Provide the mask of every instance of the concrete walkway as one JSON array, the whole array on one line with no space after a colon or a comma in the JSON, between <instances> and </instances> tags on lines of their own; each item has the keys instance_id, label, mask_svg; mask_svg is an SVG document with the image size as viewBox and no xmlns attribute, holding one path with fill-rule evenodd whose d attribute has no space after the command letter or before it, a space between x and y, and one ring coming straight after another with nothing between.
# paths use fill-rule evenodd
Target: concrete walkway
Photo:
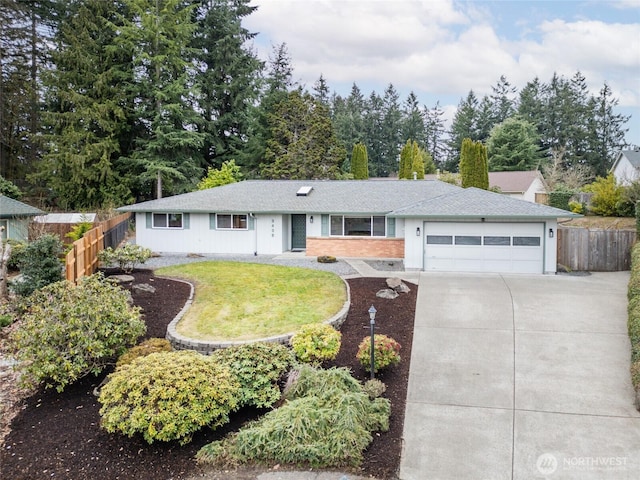
<instances>
[{"instance_id":1,"label":"concrete walkway","mask_svg":"<svg viewBox=\"0 0 640 480\"><path fill-rule=\"evenodd\" d=\"M404 446L400 475L401 480L526 480L538 478L557 479L640 479L640 413L635 409L629 371L630 348L626 328L626 290L628 272L615 273L597 273L590 276L524 276L421 273L420 278L404 431Z\"/></svg>"}]
</instances>

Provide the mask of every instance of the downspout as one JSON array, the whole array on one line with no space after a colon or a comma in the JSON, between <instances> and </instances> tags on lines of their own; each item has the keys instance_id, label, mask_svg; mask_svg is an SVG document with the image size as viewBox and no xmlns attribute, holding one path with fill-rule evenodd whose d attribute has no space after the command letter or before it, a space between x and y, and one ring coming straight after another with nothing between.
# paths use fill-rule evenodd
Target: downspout
<instances>
[{"instance_id":1,"label":"downspout","mask_svg":"<svg viewBox=\"0 0 640 480\"><path fill-rule=\"evenodd\" d=\"M249 216L253 219L254 231L254 256L257 256L257 250L258 236L257 223L257 219L254 214L255 213L249 213Z\"/></svg>"}]
</instances>

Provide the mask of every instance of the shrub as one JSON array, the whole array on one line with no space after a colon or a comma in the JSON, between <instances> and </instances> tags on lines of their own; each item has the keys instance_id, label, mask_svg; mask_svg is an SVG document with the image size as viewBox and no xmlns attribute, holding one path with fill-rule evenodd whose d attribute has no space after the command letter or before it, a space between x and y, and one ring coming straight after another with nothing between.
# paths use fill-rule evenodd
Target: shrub
<instances>
[{"instance_id":1,"label":"shrub","mask_svg":"<svg viewBox=\"0 0 640 480\"><path fill-rule=\"evenodd\" d=\"M54 387L60 392L69 384L89 374L96 375L109 365L142 335L146 329L138 308L130 306L128 292L105 280L101 274L82 278L77 287L66 281L58 282L44 287L25 299L22 307L25 311L17 328L10 336L10 341L16 356L30 380L44 383L46 388Z\"/></svg>"},{"instance_id":2,"label":"shrub","mask_svg":"<svg viewBox=\"0 0 640 480\"><path fill-rule=\"evenodd\" d=\"M12 289L19 295L26 296L45 286L62 280L62 265L58 257L62 251L62 245L58 237L50 234L45 234L27 245L20 256L18 266L22 274L22 281L12 283Z\"/></svg>"},{"instance_id":3,"label":"shrub","mask_svg":"<svg viewBox=\"0 0 640 480\"><path fill-rule=\"evenodd\" d=\"M181 445L191 442L192 434L205 426L215 428L229 422L229 413L236 407L240 386L226 365L217 362L213 359L192 351L156 352L136 359L130 363L123 365L108 377L108 382L102 388L99 395L101 426L110 433L120 433L131 437L140 433L148 443L178 440Z\"/></svg>"},{"instance_id":4,"label":"shrub","mask_svg":"<svg viewBox=\"0 0 640 480\"><path fill-rule=\"evenodd\" d=\"M143 264L150 258L152 254L151 250L134 244L125 244L124 246L114 249L109 247L99 252L98 259L106 266L110 266L117 265L124 273L131 273L137 264Z\"/></svg>"},{"instance_id":5,"label":"shrub","mask_svg":"<svg viewBox=\"0 0 640 480\"><path fill-rule=\"evenodd\" d=\"M240 391L238 397L238 408L245 406L252 406L260 408L267 408L272 406L280 399L281 394L278 382L290 368L294 360L294 356L290 349L283 345L272 343L259 342L235 346L215 351L211 356L215 361L227 365L240 383Z\"/></svg>"},{"instance_id":6,"label":"shrub","mask_svg":"<svg viewBox=\"0 0 640 480\"><path fill-rule=\"evenodd\" d=\"M370 399L379 398L386 390L386 385L381 381L377 379L370 379L365 382L363 386L363 390L367 393Z\"/></svg>"},{"instance_id":7,"label":"shrub","mask_svg":"<svg viewBox=\"0 0 640 480\"><path fill-rule=\"evenodd\" d=\"M374 373L382 369L398 364L401 359L399 352L402 346L392 338L385 335L374 335ZM365 337L360 343L356 357L365 369L370 370L371 341L370 337Z\"/></svg>"},{"instance_id":8,"label":"shrub","mask_svg":"<svg viewBox=\"0 0 640 480\"><path fill-rule=\"evenodd\" d=\"M390 404L387 399L379 398L371 401L357 380L344 368L323 370L304 365L300 370L297 381L285 395L288 401L281 407L268 413L259 420L222 440L205 446L199 451L197 457L200 461L220 464L251 461L308 466L316 468L348 466L358 466L362 460L362 453L372 440L372 431L386 431L389 427Z\"/></svg>"},{"instance_id":9,"label":"shrub","mask_svg":"<svg viewBox=\"0 0 640 480\"><path fill-rule=\"evenodd\" d=\"M618 185L613 174L611 173L606 177L599 177L592 183L584 187L584 191L593 193L590 204L590 210L597 215L608 216L617 216L624 189L622 186Z\"/></svg>"},{"instance_id":10,"label":"shrub","mask_svg":"<svg viewBox=\"0 0 640 480\"><path fill-rule=\"evenodd\" d=\"M573 190L559 189L549 193L549 206L565 210L570 210L569 203L571 197L575 194Z\"/></svg>"},{"instance_id":11,"label":"shrub","mask_svg":"<svg viewBox=\"0 0 640 480\"><path fill-rule=\"evenodd\" d=\"M168 340L160 338L151 338L144 341L140 344L130 348L117 359L116 367L120 367L126 364L131 363L134 359L148 355L152 353L165 352L169 352L173 350L171 344Z\"/></svg>"},{"instance_id":12,"label":"shrub","mask_svg":"<svg viewBox=\"0 0 640 480\"><path fill-rule=\"evenodd\" d=\"M631 254L631 274L628 287L628 331L631 347L631 368L630 370L632 382L636 391L637 398L640 398L640 243L636 243L632 249ZM640 410L640 404L636 403L636 407Z\"/></svg>"},{"instance_id":13,"label":"shrub","mask_svg":"<svg viewBox=\"0 0 640 480\"><path fill-rule=\"evenodd\" d=\"M27 244L25 242L21 242L14 240L6 240L11 246L11 254L8 262L6 267L10 270L15 271L19 269L19 265L23 260L24 255Z\"/></svg>"},{"instance_id":14,"label":"shrub","mask_svg":"<svg viewBox=\"0 0 640 480\"><path fill-rule=\"evenodd\" d=\"M9 314L0 313L0 328L3 328L8 326L12 324L13 322L13 317Z\"/></svg>"},{"instance_id":15,"label":"shrub","mask_svg":"<svg viewBox=\"0 0 640 480\"><path fill-rule=\"evenodd\" d=\"M305 363L320 363L327 360L331 360L335 359L339 351L341 343L341 334L330 325L326 324L309 324L301 327L299 331L292 337L291 342L294 352L298 360Z\"/></svg>"},{"instance_id":16,"label":"shrub","mask_svg":"<svg viewBox=\"0 0 640 480\"><path fill-rule=\"evenodd\" d=\"M584 205L581 203L577 201L569 201L568 203L568 207L569 209L572 213L581 214L584 212Z\"/></svg>"},{"instance_id":17,"label":"shrub","mask_svg":"<svg viewBox=\"0 0 640 480\"><path fill-rule=\"evenodd\" d=\"M73 243L83 237L89 231L93 229L93 223L88 221L82 221L74 226L69 233L64 236L69 239L71 243L65 246L68 252L72 247Z\"/></svg>"}]
</instances>

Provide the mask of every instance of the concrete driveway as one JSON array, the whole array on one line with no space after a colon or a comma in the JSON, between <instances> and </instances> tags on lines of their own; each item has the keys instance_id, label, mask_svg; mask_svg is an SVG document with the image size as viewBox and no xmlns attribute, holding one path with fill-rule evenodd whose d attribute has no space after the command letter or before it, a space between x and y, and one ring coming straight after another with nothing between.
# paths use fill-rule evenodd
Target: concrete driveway
<instances>
[{"instance_id":1,"label":"concrete driveway","mask_svg":"<svg viewBox=\"0 0 640 480\"><path fill-rule=\"evenodd\" d=\"M633 392L629 375L630 347L626 329L626 288L629 276L627 272L614 273L596 273L590 276L531 276L488 274L446 274L422 273L420 278L404 431L404 446L400 475L401 480L528 480L537 478L558 479L640 479L640 414L633 405Z\"/></svg>"}]
</instances>

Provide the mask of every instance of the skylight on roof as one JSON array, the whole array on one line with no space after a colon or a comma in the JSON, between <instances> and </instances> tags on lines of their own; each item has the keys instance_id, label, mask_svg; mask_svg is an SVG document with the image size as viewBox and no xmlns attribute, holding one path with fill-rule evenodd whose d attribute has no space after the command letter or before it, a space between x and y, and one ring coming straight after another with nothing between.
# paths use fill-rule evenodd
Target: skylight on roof
<instances>
[{"instance_id":1,"label":"skylight on roof","mask_svg":"<svg viewBox=\"0 0 640 480\"><path fill-rule=\"evenodd\" d=\"M313 188L312 186L304 186L300 187L296 194L298 196L308 196L311 192Z\"/></svg>"}]
</instances>

